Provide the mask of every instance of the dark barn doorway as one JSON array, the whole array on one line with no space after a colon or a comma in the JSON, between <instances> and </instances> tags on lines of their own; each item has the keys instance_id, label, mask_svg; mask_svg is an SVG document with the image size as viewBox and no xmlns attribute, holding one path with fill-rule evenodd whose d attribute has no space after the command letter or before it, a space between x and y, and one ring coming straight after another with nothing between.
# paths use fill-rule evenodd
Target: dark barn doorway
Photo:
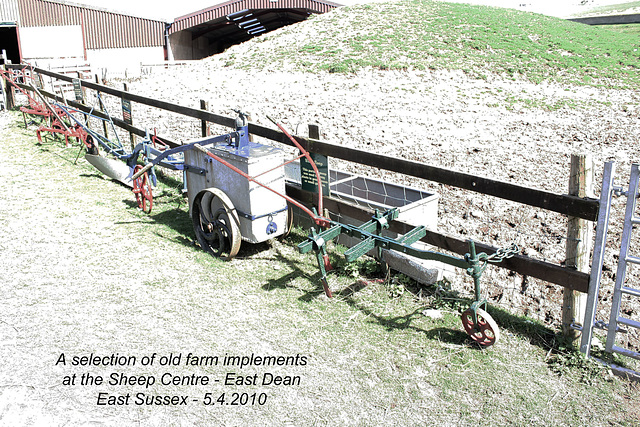
<instances>
[{"instance_id":1,"label":"dark barn doorway","mask_svg":"<svg viewBox=\"0 0 640 427\"><path fill-rule=\"evenodd\" d=\"M14 24L0 24L0 51L5 50L8 58L12 63L16 64L21 63L20 51L19 47L17 26Z\"/></svg>"}]
</instances>

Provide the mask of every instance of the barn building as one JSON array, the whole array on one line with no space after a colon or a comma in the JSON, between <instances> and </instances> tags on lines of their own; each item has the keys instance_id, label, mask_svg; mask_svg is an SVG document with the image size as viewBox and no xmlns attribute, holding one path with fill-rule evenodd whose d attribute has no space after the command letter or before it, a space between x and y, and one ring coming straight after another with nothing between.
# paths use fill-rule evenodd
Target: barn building
<instances>
[{"instance_id":1,"label":"barn building","mask_svg":"<svg viewBox=\"0 0 640 427\"><path fill-rule=\"evenodd\" d=\"M126 15L98 8L60 1L36 0L3 0L0 4L0 19L3 29L0 33L0 48L6 50L8 58L14 63L23 62L37 63L41 66L58 63L89 63L96 67L129 62L162 61L166 56L165 30L167 25L161 21Z\"/></svg>"},{"instance_id":2,"label":"barn building","mask_svg":"<svg viewBox=\"0 0 640 427\"><path fill-rule=\"evenodd\" d=\"M324 13L340 5L331 2L312 0L232 0L177 18L171 23L134 16L85 5L58 0L0 0L0 50L4 50L8 59L13 63L28 62L42 67L86 63L95 69L104 68L115 69L134 66L139 69L141 64L157 64L167 60L196 60L221 52L228 47L269 31L304 20L312 14Z\"/></svg>"}]
</instances>

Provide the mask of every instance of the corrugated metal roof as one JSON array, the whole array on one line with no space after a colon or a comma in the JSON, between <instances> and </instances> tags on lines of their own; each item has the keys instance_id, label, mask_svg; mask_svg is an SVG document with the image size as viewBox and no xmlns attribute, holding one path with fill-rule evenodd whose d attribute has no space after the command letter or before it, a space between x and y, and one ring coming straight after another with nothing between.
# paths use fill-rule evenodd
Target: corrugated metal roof
<instances>
[{"instance_id":1,"label":"corrugated metal roof","mask_svg":"<svg viewBox=\"0 0 640 427\"><path fill-rule=\"evenodd\" d=\"M141 18L75 4L65 3L47 0L17 0L21 23L25 27L36 27L74 25L79 25L83 27L87 49L98 49L164 46L164 36L165 22Z\"/></svg>"},{"instance_id":2,"label":"corrugated metal roof","mask_svg":"<svg viewBox=\"0 0 640 427\"><path fill-rule=\"evenodd\" d=\"M311 13L325 13L341 5L327 1L311 0L232 0L197 12L176 18L172 24L169 32L170 34L190 28L194 26L218 19L243 10L266 9L302 9L307 10Z\"/></svg>"},{"instance_id":3,"label":"corrugated metal roof","mask_svg":"<svg viewBox=\"0 0 640 427\"><path fill-rule=\"evenodd\" d=\"M14 22L19 23L19 17L18 0L2 0L0 3L0 22Z\"/></svg>"}]
</instances>

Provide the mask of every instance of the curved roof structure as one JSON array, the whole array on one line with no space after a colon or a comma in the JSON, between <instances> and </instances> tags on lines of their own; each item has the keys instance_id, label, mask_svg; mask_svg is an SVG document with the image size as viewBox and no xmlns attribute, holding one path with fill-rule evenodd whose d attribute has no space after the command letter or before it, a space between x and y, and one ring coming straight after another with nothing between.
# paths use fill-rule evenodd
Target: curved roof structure
<instances>
[{"instance_id":1,"label":"curved roof structure","mask_svg":"<svg viewBox=\"0 0 640 427\"><path fill-rule=\"evenodd\" d=\"M215 46L209 54L217 53L230 45L241 43L259 34L271 31L281 27L305 20L308 16L327 12L342 5L333 2L314 0L231 0L191 14L176 18L169 28L169 35L183 31L190 32L192 41L203 37L208 45Z\"/></svg>"}]
</instances>

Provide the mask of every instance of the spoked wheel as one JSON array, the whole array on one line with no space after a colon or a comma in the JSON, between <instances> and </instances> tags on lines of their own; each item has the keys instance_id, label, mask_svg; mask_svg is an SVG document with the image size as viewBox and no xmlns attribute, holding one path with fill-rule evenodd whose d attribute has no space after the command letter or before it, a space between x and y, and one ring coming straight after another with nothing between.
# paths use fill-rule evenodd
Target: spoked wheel
<instances>
[{"instance_id":1,"label":"spoked wheel","mask_svg":"<svg viewBox=\"0 0 640 427\"><path fill-rule=\"evenodd\" d=\"M468 335L477 343L483 346L489 346L494 344L500 339L500 332L497 324L494 320L488 313L481 309L476 309L477 319L477 327L474 327L473 314L472 310L469 309L462 313L462 320L463 326Z\"/></svg>"},{"instance_id":2,"label":"spoked wheel","mask_svg":"<svg viewBox=\"0 0 640 427\"><path fill-rule=\"evenodd\" d=\"M151 212L153 204L153 199L152 190L148 176L146 172L133 181L133 191L135 195L138 206L142 210L147 213ZM143 168L141 165L136 165L134 169L134 174Z\"/></svg>"},{"instance_id":3,"label":"spoked wheel","mask_svg":"<svg viewBox=\"0 0 640 427\"><path fill-rule=\"evenodd\" d=\"M239 227L239 219L233 204L224 192L216 188L204 189L195 197L192 209L192 219L197 240L203 249L215 256L229 261L238 253L241 242L241 235Z\"/></svg>"}]
</instances>

